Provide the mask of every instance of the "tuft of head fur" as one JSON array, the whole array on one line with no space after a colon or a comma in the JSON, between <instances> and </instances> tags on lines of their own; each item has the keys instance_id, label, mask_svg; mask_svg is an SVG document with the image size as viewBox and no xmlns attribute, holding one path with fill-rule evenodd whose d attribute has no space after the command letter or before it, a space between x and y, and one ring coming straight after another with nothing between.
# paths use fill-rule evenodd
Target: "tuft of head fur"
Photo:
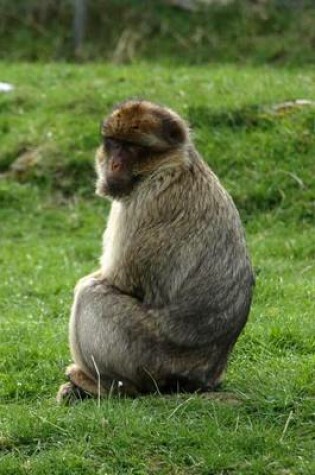
<instances>
[{"instance_id":1,"label":"tuft of head fur","mask_svg":"<svg viewBox=\"0 0 315 475\"><path fill-rule=\"evenodd\" d=\"M102 123L102 135L105 137L114 138L119 140L131 142L145 147L149 147L153 150L160 151L165 151L178 148L184 145L189 139L189 128L182 118L172 110L144 100L128 100L117 106L106 120Z\"/></svg>"}]
</instances>

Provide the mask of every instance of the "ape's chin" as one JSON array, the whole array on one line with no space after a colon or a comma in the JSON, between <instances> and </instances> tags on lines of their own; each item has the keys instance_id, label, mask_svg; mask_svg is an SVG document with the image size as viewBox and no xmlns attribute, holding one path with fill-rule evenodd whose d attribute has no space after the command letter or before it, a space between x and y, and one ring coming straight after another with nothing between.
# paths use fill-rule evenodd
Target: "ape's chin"
<instances>
[{"instance_id":1,"label":"ape's chin","mask_svg":"<svg viewBox=\"0 0 315 475\"><path fill-rule=\"evenodd\" d=\"M139 180L136 176L128 179L124 178L98 179L96 186L96 195L103 197L106 197L116 199L120 199L130 195Z\"/></svg>"}]
</instances>

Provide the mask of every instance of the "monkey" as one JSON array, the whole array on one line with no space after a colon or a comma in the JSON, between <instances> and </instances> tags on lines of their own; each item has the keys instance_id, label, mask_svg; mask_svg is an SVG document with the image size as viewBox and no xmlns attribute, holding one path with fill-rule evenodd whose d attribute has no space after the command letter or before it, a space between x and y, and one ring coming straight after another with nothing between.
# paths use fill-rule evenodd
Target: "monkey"
<instances>
[{"instance_id":1,"label":"monkey","mask_svg":"<svg viewBox=\"0 0 315 475\"><path fill-rule=\"evenodd\" d=\"M96 154L96 193L111 200L111 208L104 235L100 269L93 274L83 277L76 286L69 327L70 348L73 362L66 371L69 382L60 387L57 397L58 401L71 401L89 396L105 396L112 393L134 396L153 393L213 391L221 382L229 355L246 323L250 310L254 284L254 276L241 220L234 202L217 177L195 148L188 124L172 109L144 100L127 100L114 108L101 127L102 143Z\"/></svg>"}]
</instances>

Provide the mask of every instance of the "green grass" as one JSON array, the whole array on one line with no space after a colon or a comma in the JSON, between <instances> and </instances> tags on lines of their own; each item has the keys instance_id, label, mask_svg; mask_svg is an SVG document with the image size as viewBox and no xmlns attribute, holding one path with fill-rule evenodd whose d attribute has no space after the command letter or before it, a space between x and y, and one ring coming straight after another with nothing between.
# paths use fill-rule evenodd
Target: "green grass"
<instances>
[{"instance_id":1,"label":"green grass","mask_svg":"<svg viewBox=\"0 0 315 475\"><path fill-rule=\"evenodd\" d=\"M315 196L315 108L310 106L274 113L272 106L286 100L315 98L314 69L275 71L267 67L238 69L234 66L165 68L144 63L132 66L12 65L1 63L1 80L12 82L17 87L13 93L0 95L0 169L4 176L0 180L0 456L0 475L39 474L203 474L267 474L290 475L314 473L315 330L314 317L315 252L314 237ZM99 139L99 122L114 103L129 96L142 96L165 103L181 112L192 124L197 145L235 199L242 215L257 276L256 292L250 320L232 355L223 387L228 397L223 401L195 395L154 396L131 399L108 398L98 407L96 400L69 408L57 406L54 398L69 359L67 328L73 288L77 279L96 268L108 209L106 202L94 197L93 155ZM27 162L14 172L17 159Z\"/></svg>"},{"instance_id":2,"label":"green grass","mask_svg":"<svg viewBox=\"0 0 315 475\"><path fill-rule=\"evenodd\" d=\"M279 0L254 2L249 0L236 0L228 5L222 6L215 5L192 12L170 6L163 0L148 1L144 0L95 0L87 2L88 7L85 39L79 54L75 54L72 28L73 22L73 4L69 2L43 2L39 0L18 1L2 0L0 7L0 59L32 61L71 60L87 61L94 60L109 60L118 63L128 63L141 60L170 62L180 64L202 64L228 62L247 64L270 64L278 66L299 66L314 63L315 19L314 0Z\"/></svg>"}]
</instances>

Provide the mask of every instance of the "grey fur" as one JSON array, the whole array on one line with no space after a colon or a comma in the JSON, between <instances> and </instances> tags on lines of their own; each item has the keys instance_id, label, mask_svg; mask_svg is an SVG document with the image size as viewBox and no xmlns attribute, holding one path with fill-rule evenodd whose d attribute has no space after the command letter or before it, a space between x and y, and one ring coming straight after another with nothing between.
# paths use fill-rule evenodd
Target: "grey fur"
<instances>
[{"instance_id":1,"label":"grey fur","mask_svg":"<svg viewBox=\"0 0 315 475\"><path fill-rule=\"evenodd\" d=\"M124 199L114 200L104 237L104 250L99 274L82 279L77 286L70 323L70 344L74 361L83 372L96 381L97 377L96 365L101 377L102 389L105 393L115 381L121 381L125 392L131 394L153 391L212 389L218 384L229 354L246 322L250 309L254 279L238 212L231 198L214 174L201 158L189 140L184 146L169 154L169 160L147 176ZM99 167L99 190L106 178Z\"/></svg>"}]
</instances>

